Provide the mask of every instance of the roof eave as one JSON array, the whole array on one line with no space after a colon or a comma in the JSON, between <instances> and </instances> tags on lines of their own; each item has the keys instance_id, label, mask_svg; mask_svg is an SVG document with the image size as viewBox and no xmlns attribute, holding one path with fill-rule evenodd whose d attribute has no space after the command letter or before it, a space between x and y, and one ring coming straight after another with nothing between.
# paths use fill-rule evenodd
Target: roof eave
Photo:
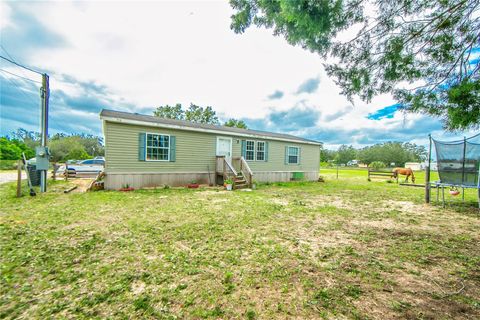
<instances>
[{"instance_id":1,"label":"roof eave","mask_svg":"<svg viewBox=\"0 0 480 320\"><path fill-rule=\"evenodd\" d=\"M228 132L219 130L189 127L180 125L168 124L157 122L143 121L139 120L127 119L119 117L107 116L100 114L100 120L106 121L129 124L147 126L180 130L189 131L200 132L213 133L223 135L230 135L242 137L250 137L271 140L282 141L305 144L316 145L320 146L324 145L320 142L303 140L290 139L286 138L274 137L266 135L254 134L249 134L234 132Z\"/></svg>"}]
</instances>

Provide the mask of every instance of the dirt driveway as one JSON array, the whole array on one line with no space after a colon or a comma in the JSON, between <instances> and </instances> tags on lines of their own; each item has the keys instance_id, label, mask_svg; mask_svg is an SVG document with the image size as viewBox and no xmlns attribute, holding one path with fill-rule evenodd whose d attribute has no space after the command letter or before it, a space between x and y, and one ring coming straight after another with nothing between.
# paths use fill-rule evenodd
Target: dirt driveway
<instances>
[{"instance_id":1,"label":"dirt driveway","mask_svg":"<svg viewBox=\"0 0 480 320\"><path fill-rule=\"evenodd\" d=\"M16 181L17 179L17 171L11 170L7 170L9 171L0 171L0 184L6 183L7 182ZM22 172L22 179L26 179L26 177L25 172Z\"/></svg>"}]
</instances>

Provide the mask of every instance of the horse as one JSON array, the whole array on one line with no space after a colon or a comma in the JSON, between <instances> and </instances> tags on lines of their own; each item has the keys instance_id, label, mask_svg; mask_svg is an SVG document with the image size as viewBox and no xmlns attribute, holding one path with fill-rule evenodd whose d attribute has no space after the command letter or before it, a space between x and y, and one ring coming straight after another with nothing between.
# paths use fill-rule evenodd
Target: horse
<instances>
[{"instance_id":1,"label":"horse","mask_svg":"<svg viewBox=\"0 0 480 320\"><path fill-rule=\"evenodd\" d=\"M407 176L406 177L405 182L408 182L409 177L411 176L412 178L412 183L415 183L415 179L413 171L411 168L403 168L397 167L392 170L392 178L398 178L398 174Z\"/></svg>"}]
</instances>

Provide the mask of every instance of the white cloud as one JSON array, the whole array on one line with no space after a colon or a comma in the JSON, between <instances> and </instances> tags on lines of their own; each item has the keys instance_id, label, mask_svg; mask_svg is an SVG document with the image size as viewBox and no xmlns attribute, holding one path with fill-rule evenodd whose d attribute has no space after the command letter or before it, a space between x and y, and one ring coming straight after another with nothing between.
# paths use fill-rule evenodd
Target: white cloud
<instances>
[{"instance_id":1,"label":"white cloud","mask_svg":"<svg viewBox=\"0 0 480 320\"><path fill-rule=\"evenodd\" d=\"M274 37L271 30L252 28L240 36L230 30L230 17L233 12L228 1L133 2L50 2L16 3L15 7L29 12L49 30L55 31L66 40L66 45L39 49L25 63L56 72L52 76L52 90L59 89L75 98L80 98L85 94L84 90L67 83L60 74L70 75L84 82L92 82L107 86L111 101L118 101L118 106L137 105L139 110L164 104L180 103L187 105L191 102L204 106L209 105L225 117L260 119L275 111L287 111L298 105L301 101L310 108L316 109L322 115L317 121L317 130L366 130L386 131L411 124L418 116L409 114L405 125L403 114L397 113L394 118L377 121L365 119L369 113L394 103L392 97L387 95L378 97L368 104L357 100L351 109L351 103L341 94L339 89L325 73L321 57L300 48L290 46L283 37ZM295 94L301 84L312 77L321 79L318 89L311 93ZM12 5L1 2L0 29L16 23L10 19ZM285 93L280 99L272 100L267 97L277 90ZM357 144L363 138L360 134L343 143ZM2 42L14 57L16 49ZM334 116L347 107L349 111L339 117ZM90 120L92 116L92 109L84 111Z\"/></svg>"}]
</instances>

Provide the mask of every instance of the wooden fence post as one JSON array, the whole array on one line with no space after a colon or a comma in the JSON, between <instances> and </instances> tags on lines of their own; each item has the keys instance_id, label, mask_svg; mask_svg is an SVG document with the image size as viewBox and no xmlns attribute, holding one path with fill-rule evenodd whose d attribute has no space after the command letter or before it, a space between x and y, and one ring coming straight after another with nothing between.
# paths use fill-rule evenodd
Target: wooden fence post
<instances>
[{"instance_id":1,"label":"wooden fence post","mask_svg":"<svg viewBox=\"0 0 480 320\"><path fill-rule=\"evenodd\" d=\"M20 160L18 160L17 165L17 186L16 195L17 197L21 197L22 195L21 183L22 177L22 161Z\"/></svg>"}]
</instances>

